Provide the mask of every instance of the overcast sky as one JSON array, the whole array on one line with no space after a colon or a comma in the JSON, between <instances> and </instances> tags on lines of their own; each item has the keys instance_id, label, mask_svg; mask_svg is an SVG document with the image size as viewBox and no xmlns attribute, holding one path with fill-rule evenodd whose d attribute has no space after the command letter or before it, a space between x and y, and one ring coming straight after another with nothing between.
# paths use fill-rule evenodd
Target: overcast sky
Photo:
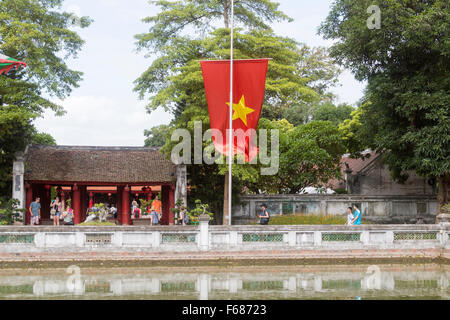
<instances>
[{"instance_id":1,"label":"overcast sky","mask_svg":"<svg viewBox=\"0 0 450 320\"><path fill-rule=\"evenodd\" d=\"M145 0L66 0L62 8L66 11L93 18L94 22L87 29L75 29L86 42L77 59L67 61L71 68L84 72L84 79L66 100L60 102L68 113L62 117L56 117L50 112L46 112L43 118L36 120L36 125L39 131L50 133L60 145L138 146L142 146L144 141L143 131L157 125L170 123L171 115L160 109L148 115L145 110L146 101L139 101L137 94L133 90L133 81L148 68L152 60L144 57L143 53L136 53L134 35L148 30L148 26L140 21L144 17L154 15L158 10ZM332 0L279 0L281 10L294 18L294 22L274 25L274 29L277 34L291 37L310 46L330 46L330 42L322 39L317 33L317 28L327 15ZM340 86L332 90L338 97L337 103L345 102L353 104L361 98L365 84L357 82L349 72L344 72L340 78Z\"/></svg>"}]
</instances>

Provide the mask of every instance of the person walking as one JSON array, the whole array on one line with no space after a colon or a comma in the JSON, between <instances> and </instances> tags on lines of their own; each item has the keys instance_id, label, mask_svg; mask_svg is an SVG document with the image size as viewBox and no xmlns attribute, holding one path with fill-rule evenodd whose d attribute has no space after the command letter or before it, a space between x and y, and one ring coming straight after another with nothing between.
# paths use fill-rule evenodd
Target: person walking
<instances>
[{"instance_id":1,"label":"person walking","mask_svg":"<svg viewBox=\"0 0 450 320\"><path fill-rule=\"evenodd\" d=\"M356 204L354 204L354 217L352 221L352 224L355 225L361 225L361 213Z\"/></svg>"},{"instance_id":2,"label":"person walking","mask_svg":"<svg viewBox=\"0 0 450 320\"><path fill-rule=\"evenodd\" d=\"M162 204L160 200L159 199L158 195L156 195L154 200L152 201L152 205L153 209L157 212L158 215L158 219L161 220L161 208Z\"/></svg>"},{"instance_id":3,"label":"person walking","mask_svg":"<svg viewBox=\"0 0 450 320\"><path fill-rule=\"evenodd\" d=\"M186 216L187 214L184 206L182 206L181 205L180 210L178 217L178 224L182 225L186 225Z\"/></svg>"},{"instance_id":4,"label":"person walking","mask_svg":"<svg viewBox=\"0 0 450 320\"><path fill-rule=\"evenodd\" d=\"M29 207L30 217L30 224L33 225L38 225L41 214L41 209L40 198L38 197L36 197L35 201L31 203Z\"/></svg>"},{"instance_id":5,"label":"person walking","mask_svg":"<svg viewBox=\"0 0 450 320\"><path fill-rule=\"evenodd\" d=\"M132 215L132 219L135 219L136 217L137 210L138 208L138 204L136 200L137 199L133 199L132 204L132 209L131 211Z\"/></svg>"},{"instance_id":6,"label":"person walking","mask_svg":"<svg viewBox=\"0 0 450 320\"><path fill-rule=\"evenodd\" d=\"M157 225L159 222L159 217L158 213L154 210L153 205L151 208L150 219L151 225Z\"/></svg>"},{"instance_id":7,"label":"person walking","mask_svg":"<svg viewBox=\"0 0 450 320\"><path fill-rule=\"evenodd\" d=\"M352 222L354 218L354 216L352 212L352 208L350 207L348 207L347 210L347 223L345 224L349 225L353 225L353 222Z\"/></svg>"},{"instance_id":8,"label":"person walking","mask_svg":"<svg viewBox=\"0 0 450 320\"><path fill-rule=\"evenodd\" d=\"M270 219L270 215L267 209L267 205L266 204L262 204L264 205L261 205L262 214L257 216L260 218L260 224L263 225L268 225Z\"/></svg>"}]
</instances>

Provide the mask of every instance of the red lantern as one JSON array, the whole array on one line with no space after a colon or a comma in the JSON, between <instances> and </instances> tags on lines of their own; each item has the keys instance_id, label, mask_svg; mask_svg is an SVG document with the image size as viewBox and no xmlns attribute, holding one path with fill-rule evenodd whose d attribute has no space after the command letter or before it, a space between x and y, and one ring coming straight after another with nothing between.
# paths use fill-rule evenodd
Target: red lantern
<instances>
[{"instance_id":1,"label":"red lantern","mask_svg":"<svg viewBox=\"0 0 450 320\"><path fill-rule=\"evenodd\" d=\"M49 185L45 185L46 193L48 198L50 195L50 190L51 186Z\"/></svg>"}]
</instances>

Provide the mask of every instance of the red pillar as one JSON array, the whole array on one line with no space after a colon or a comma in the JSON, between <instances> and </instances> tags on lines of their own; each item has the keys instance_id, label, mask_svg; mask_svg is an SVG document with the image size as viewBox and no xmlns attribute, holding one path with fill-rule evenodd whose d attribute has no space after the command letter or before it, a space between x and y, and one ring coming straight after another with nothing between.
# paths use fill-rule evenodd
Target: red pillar
<instances>
[{"instance_id":1,"label":"red pillar","mask_svg":"<svg viewBox=\"0 0 450 320\"><path fill-rule=\"evenodd\" d=\"M44 220L50 220L50 194L49 190L47 190L45 185L38 185L36 194L34 195L40 197L41 207L41 216L40 223Z\"/></svg>"},{"instance_id":2,"label":"red pillar","mask_svg":"<svg viewBox=\"0 0 450 320\"><path fill-rule=\"evenodd\" d=\"M73 187L73 197L72 202L73 214L73 218L74 224L78 224L81 223L81 210L80 195L80 191L78 185L75 183Z\"/></svg>"},{"instance_id":3,"label":"red pillar","mask_svg":"<svg viewBox=\"0 0 450 320\"><path fill-rule=\"evenodd\" d=\"M117 222L120 226L122 223L122 200L123 186L117 186L117 202L116 206L117 210Z\"/></svg>"},{"instance_id":4,"label":"red pillar","mask_svg":"<svg viewBox=\"0 0 450 320\"><path fill-rule=\"evenodd\" d=\"M127 184L123 189L122 196L122 224L125 225L129 225L131 224L130 215L130 189Z\"/></svg>"},{"instance_id":5,"label":"red pillar","mask_svg":"<svg viewBox=\"0 0 450 320\"><path fill-rule=\"evenodd\" d=\"M80 204L81 210L80 217L81 215L81 222L85 221L86 219L87 202L86 195L86 186L79 186L80 192L80 198L81 206Z\"/></svg>"},{"instance_id":6,"label":"red pillar","mask_svg":"<svg viewBox=\"0 0 450 320\"><path fill-rule=\"evenodd\" d=\"M165 185L161 186L161 193L162 211L161 224L165 225L169 225L170 205L169 195L170 191L170 186L166 186Z\"/></svg>"},{"instance_id":7,"label":"red pillar","mask_svg":"<svg viewBox=\"0 0 450 320\"><path fill-rule=\"evenodd\" d=\"M169 194L169 225L174 225L174 211L173 213L170 209L175 207L175 185L171 185L170 187Z\"/></svg>"},{"instance_id":8,"label":"red pillar","mask_svg":"<svg viewBox=\"0 0 450 320\"><path fill-rule=\"evenodd\" d=\"M30 223L30 215L29 208L32 201L33 201L32 196L33 195L32 191L32 187L30 184L26 183L25 185L26 189L26 200L25 207L26 211L25 218L25 224L29 225Z\"/></svg>"}]
</instances>

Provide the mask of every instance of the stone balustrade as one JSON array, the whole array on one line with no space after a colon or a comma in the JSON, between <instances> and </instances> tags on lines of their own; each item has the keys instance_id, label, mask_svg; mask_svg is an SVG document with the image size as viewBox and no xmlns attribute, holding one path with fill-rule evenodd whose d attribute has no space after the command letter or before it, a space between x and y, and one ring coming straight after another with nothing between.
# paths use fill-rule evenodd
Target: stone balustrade
<instances>
[{"instance_id":1,"label":"stone balustrade","mask_svg":"<svg viewBox=\"0 0 450 320\"><path fill-rule=\"evenodd\" d=\"M450 224L424 225L365 225L355 226L333 225L302 225L280 226L271 225L263 226L257 225L235 226L210 226L208 219L200 219L200 226L113 226L109 227L65 226L58 227L46 226L31 227L27 226L0 226L0 253L49 251L54 252L99 251L138 251L171 252L231 251L278 250L320 250L324 249L340 251L350 249L439 249L449 250L450 246Z\"/></svg>"}]
</instances>

